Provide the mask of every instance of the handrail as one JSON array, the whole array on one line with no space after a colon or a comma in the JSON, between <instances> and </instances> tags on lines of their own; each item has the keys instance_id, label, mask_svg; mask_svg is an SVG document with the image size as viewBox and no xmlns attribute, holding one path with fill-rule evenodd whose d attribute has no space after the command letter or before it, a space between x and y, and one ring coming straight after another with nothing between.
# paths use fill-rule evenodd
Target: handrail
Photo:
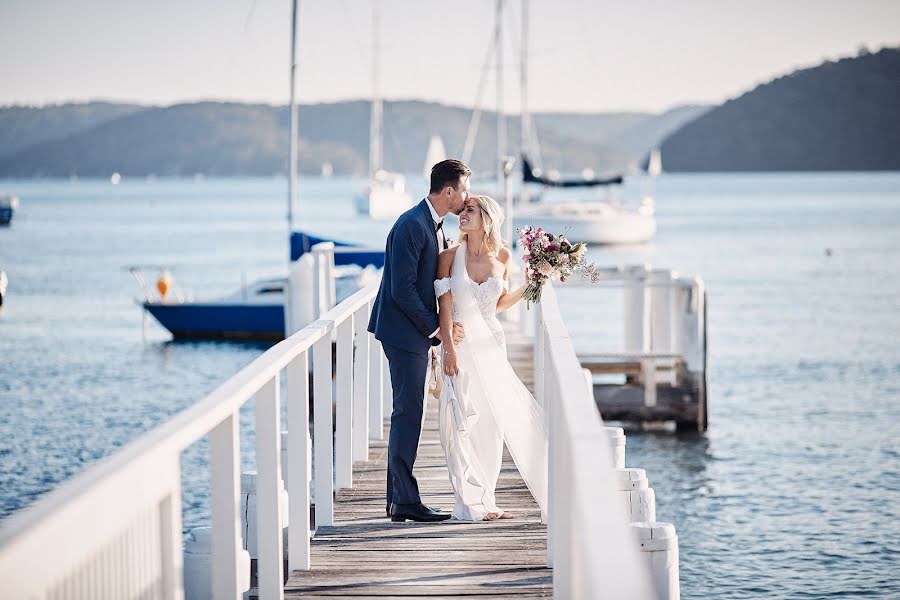
<instances>
[{"instance_id":1,"label":"handrail","mask_svg":"<svg viewBox=\"0 0 900 600\"><path fill-rule=\"evenodd\" d=\"M316 526L333 522L331 453L335 451L340 487L352 482L339 475L351 472L353 460L366 460L370 410L378 416L379 430L370 433L380 440L384 363L380 353L369 352L371 335L365 329L379 282L375 282L326 312L322 317L265 352L204 398L84 471L0 525L0 578L9 597L41 597L53 593L67 597L109 593L122 596L148 593L167 598L182 597L182 557L180 452L204 436L210 435L213 590L217 597L239 598L246 587L244 567L250 568L240 538L239 491L240 476L238 410L252 397L256 398L257 496L259 531L259 597L282 598L282 541L279 501L280 473L280 373L287 372L289 500L289 557L291 569L309 568L309 480L307 451L309 414L308 353L312 353L314 413L317 498ZM332 332L337 332L337 401L338 421L336 447L332 450ZM131 567L122 570L125 556Z\"/></svg>"},{"instance_id":2,"label":"handrail","mask_svg":"<svg viewBox=\"0 0 900 600\"><path fill-rule=\"evenodd\" d=\"M653 597L639 560L638 549L621 517L626 510L616 489L607 435L560 312L553 285L547 284L535 314L535 393L544 408L549 440L548 564L553 567L554 596L561 598L626 598L639 600Z\"/></svg>"}]
</instances>

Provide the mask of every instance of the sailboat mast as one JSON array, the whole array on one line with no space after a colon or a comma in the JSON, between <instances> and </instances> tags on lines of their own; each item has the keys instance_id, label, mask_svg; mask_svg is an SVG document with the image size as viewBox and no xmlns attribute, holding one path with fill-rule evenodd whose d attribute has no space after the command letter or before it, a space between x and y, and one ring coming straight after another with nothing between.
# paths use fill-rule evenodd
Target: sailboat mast
<instances>
[{"instance_id":1,"label":"sailboat mast","mask_svg":"<svg viewBox=\"0 0 900 600\"><path fill-rule=\"evenodd\" d=\"M383 107L379 89L380 24L379 19L380 14L377 0L372 1L372 34L373 38L372 67L372 84L373 92L370 122L370 176L374 179L378 170L382 168L383 112Z\"/></svg>"},{"instance_id":2,"label":"sailboat mast","mask_svg":"<svg viewBox=\"0 0 900 600\"><path fill-rule=\"evenodd\" d=\"M521 148L519 160L528 155L531 149L530 122L530 115L528 109L528 84L527 80L528 72L529 16L529 10L530 0L522 0L522 26L520 46L520 80L521 108L520 120L521 136ZM523 180L520 190L520 203L524 204L529 201L528 190Z\"/></svg>"},{"instance_id":3,"label":"sailboat mast","mask_svg":"<svg viewBox=\"0 0 900 600\"><path fill-rule=\"evenodd\" d=\"M295 96L295 84L297 63L296 55L298 0L292 0L291 38L290 51L290 87L289 100L290 122L289 147L289 163L288 200L287 204L288 238L292 235L294 224L293 219L295 199L297 188L297 162L298 140L298 113Z\"/></svg>"},{"instance_id":4,"label":"sailboat mast","mask_svg":"<svg viewBox=\"0 0 900 600\"><path fill-rule=\"evenodd\" d=\"M506 145L506 123L503 111L503 57L502 24L503 0L496 0L495 48L496 68L497 128L497 154L495 166L497 172L498 190L504 190L504 176L501 164L507 154Z\"/></svg>"}]
</instances>

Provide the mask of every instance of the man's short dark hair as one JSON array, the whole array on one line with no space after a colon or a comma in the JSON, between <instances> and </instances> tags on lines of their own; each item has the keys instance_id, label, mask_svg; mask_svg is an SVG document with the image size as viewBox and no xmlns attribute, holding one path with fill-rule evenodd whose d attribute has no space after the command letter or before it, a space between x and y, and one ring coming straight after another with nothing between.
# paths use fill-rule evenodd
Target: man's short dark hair
<instances>
[{"instance_id":1,"label":"man's short dark hair","mask_svg":"<svg viewBox=\"0 0 900 600\"><path fill-rule=\"evenodd\" d=\"M457 190L461 178L471 176L471 171L463 162L453 159L447 159L434 165L431 171L430 193L439 193L448 185Z\"/></svg>"}]
</instances>

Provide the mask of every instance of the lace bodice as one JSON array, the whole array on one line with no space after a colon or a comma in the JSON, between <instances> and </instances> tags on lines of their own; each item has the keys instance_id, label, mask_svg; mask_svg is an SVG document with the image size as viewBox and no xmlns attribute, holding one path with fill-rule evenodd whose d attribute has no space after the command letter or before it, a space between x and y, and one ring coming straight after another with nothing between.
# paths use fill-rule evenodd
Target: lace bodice
<instances>
[{"instance_id":1,"label":"lace bodice","mask_svg":"<svg viewBox=\"0 0 900 600\"><path fill-rule=\"evenodd\" d=\"M480 284L468 279L486 323L497 340L501 345L505 346L505 338L501 324L497 318L496 313L497 302L509 283L501 276L493 276ZM451 290L451 280L448 276L434 281L436 297L438 298ZM454 303L453 310L453 320L457 322L461 319Z\"/></svg>"}]
</instances>

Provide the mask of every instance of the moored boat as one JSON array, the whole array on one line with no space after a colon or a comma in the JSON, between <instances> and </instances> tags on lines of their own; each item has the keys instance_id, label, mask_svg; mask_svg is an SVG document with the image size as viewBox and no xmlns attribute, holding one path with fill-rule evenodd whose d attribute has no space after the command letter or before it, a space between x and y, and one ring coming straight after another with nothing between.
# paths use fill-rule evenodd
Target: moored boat
<instances>
[{"instance_id":1,"label":"moored boat","mask_svg":"<svg viewBox=\"0 0 900 600\"><path fill-rule=\"evenodd\" d=\"M168 268L164 266L128 267L145 294L139 304L177 339L191 339L280 340L285 337L285 308L287 276L258 279L225 297L202 301L178 292L175 288ZM290 240L292 262L310 251L317 244L330 241L335 244L334 265L345 269L335 280L336 301L340 301L358 289L362 270L366 267L381 268L384 263L384 249L359 247L348 243L324 239L301 231L294 231ZM159 275L154 285L148 284L143 270L148 268L159 269Z\"/></svg>"},{"instance_id":2,"label":"moored boat","mask_svg":"<svg viewBox=\"0 0 900 600\"><path fill-rule=\"evenodd\" d=\"M516 208L513 221L516 228L523 228L529 225L557 233L567 232L566 236L570 239L595 244L633 244L648 242L656 232L656 225L652 204L642 202L641 206L635 210L618 205L599 201L578 201L541 204Z\"/></svg>"},{"instance_id":3,"label":"moored boat","mask_svg":"<svg viewBox=\"0 0 900 600\"><path fill-rule=\"evenodd\" d=\"M516 229L530 225L556 233L565 233L569 239L602 245L643 243L651 240L656 231L653 200L647 195L636 208L598 199L579 198L572 200L519 205L514 211L513 222ZM522 156L523 184L538 184L548 188L562 188L579 190L607 186L620 185L623 181L622 175L603 178L592 177L579 179L564 180L544 176L538 169L534 169L527 158Z\"/></svg>"},{"instance_id":4,"label":"moored boat","mask_svg":"<svg viewBox=\"0 0 900 600\"><path fill-rule=\"evenodd\" d=\"M17 196L9 194L0 196L0 225L7 225L11 222L15 212L17 209L19 204L19 200Z\"/></svg>"}]
</instances>

